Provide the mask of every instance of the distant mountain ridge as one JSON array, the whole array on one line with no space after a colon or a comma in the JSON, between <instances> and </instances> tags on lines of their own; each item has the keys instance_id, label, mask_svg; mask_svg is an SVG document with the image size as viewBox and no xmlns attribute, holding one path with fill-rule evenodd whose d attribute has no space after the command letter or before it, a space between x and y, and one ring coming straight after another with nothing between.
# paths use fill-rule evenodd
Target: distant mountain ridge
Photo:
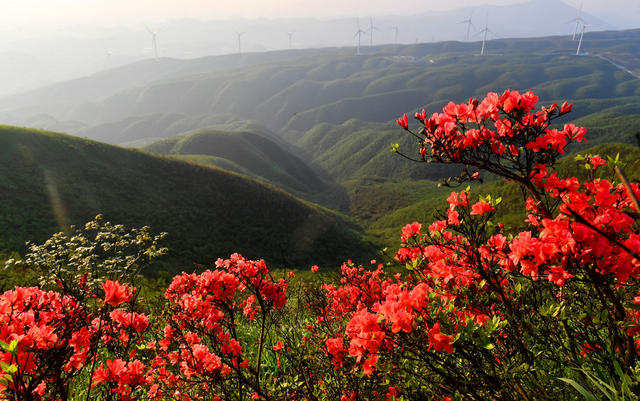
<instances>
[{"instance_id":1,"label":"distant mountain ridge","mask_svg":"<svg viewBox=\"0 0 640 401\"><path fill-rule=\"evenodd\" d=\"M74 90L75 82L21 98L4 98L0 114L24 115L18 122L23 125L62 130L79 136L127 146L141 146L176 135L186 135L200 129L257 133L276 141L312 165L320 166L341 183L366 177L438 179L448 172L434 167L424 172L387 152L389 144L399 141L393 120L404 113L424 108L430 112L438 111L448 101L463 101L470 97L507 89L534 90L543 103L568 100L577 104L570 118L578 118L594 113L640 114L640 81L630 72L640 50L640 30L619 32L602 32L585 34L583 49L590 54L575 56L577 43L567 36L557 37L494 40L487 44L487 56L477 56L477 43L450 42L376 47L374 53L359 56L345 53L345 49L329 49L272 53L239 56L237 63L224 68L223 63L234 60L228 56L180 62L169 77L124 90L113 89L113 94L86 102L59 102L54 105L40 104L38 99L56 98L56 93ZM223 167L246 173L237 162ZM88 98L89 91L65 98ZM144 64L127 67L142 73ZM210 158L205 162L220 163Z\"/></svg>"},{"instance_id":2,"label":"distant mountain ridge","mask_svg":"<svg viewBox=\"0 0 640 401\"><path fill-rule=\"evenodd\" d=\"M9 50L0 54L4 62L0 68L0 94L10 94L50 82L65 80L137 61L153 62L146 30L142 23L134 26L101 27L84 25L68 26L43 32L41 39L21 28L16 35L25 32L25 37L19 39L4 35L0 39L0 48ZM203 20L199 17L150 22L145 17L145 23L151 23L159 38L159 53L161 58L189 59L225 54L232 60L238 51L236 32L243 32L242 53L250 53L303 48L348 47L351 52L357 44L354 35L357 28L357 13L350 17L332 18L276 18L219 20ZM502 6L482 4L476 7L464 7L446 11L429 11L404 9L398 4L396 15L373 15L377 29L373 38L373 45L421 43L449 41L477 41L482 38L476 34L487 22L495 37L537 37L553 35L571 35L576 27L572 21L578 14L577 1L533 0ZM631 29L640 27L640 8L623 9L617 0L608 12L583 12L582 17L591 26L590 30ZM474 23L470 38L466 36L466 25L459 23L471 17ZM160 79L154 67L148 65L149 78ZM359 23L365 30L369 25L368 15L360 19ZM293 33L291 44L286 32ZM141 81L147 78L143 75L137 75ZM362 44L369 44L369 37Z\"/></svg>"},{"instance_id":3,"label":"distant mountain ridge","mask_svg":"<svg viewBox=\"0 0 640 401\"><path fill-rule=\"evenodd\" d=\"M412 85L422 73L443 72L449 65L461 62L483 65L480 61L467 58L479 52L479 43L444 42L429 44L375 47L373 52L357 57L344 49L317 49L207 58L187 61L167 60L139 63L91 77L59 84L22 95L0 99L0 115L6 123L24 124L38 115L49 115L54 122L45 124L40 128L55 128L55 122L76 121L81 124L69 132L114 143L127 142L126 138L111 140L90 136L91 127L161 113L182 114L190 118L210 119L214 116L230 115L242 120L255 120L277 132L283 128L300 129L299 124L290 121L301 120L300 114L318 107L330 107L331 103L356 101L364 105L368 96L373 103L390 103L393 107L384 107L384 114L375 109L370 114L377 121L390 120L399 110L416 107L441 89L437 80L419 82L430 87ZM487 45L487 57L506 56L524 60L535 55L574 55L578 43L568 36L531 39L504 39L492 41ZM640 31L586 33L582 49L586 52L615 54L617 63L633 62L634 58L623 55L640 54ZM524 83L504 79L500 82L494 79L496 86L524 87ZM411 56L414 62L409 63L392 58L398 56ZM328 122L341 122L333 111L329 115L333 120L321 120ZM370 116L357 114L350 116L368 121ZM347 113L353 108L338 106L339 112ZM127 78L130 74L146 77L139 80ZM447 95L441 91L443 99L455 97L455 93ZM120 85L112 84L123 75ZM639 66L625 65L630 71ZM491 67L485 56L485 69ZM569 59L566 64L581 64ZM204 126L189 126L191 130ZM173 130L168 135L180 133ZM382 95L379 102L374 99Z\"/></svg>"}]
</instances>

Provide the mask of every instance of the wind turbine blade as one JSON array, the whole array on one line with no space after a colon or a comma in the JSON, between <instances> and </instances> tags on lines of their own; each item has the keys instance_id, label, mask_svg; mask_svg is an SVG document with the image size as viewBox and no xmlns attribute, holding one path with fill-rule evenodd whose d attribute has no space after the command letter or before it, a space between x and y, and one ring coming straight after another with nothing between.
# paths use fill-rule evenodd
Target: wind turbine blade
<instances>
[{"instance_id":1,"label":"wind turbine blade","mask_svg":"<svg viewBox=\"0 0 640 401\"><path fill-rule=\"evenodd\" d=\"M478 31L472 36L477 36L484 33L485 31L489 32L487 28L483 29L479 31Z\"/></svg>"}]
</instances>

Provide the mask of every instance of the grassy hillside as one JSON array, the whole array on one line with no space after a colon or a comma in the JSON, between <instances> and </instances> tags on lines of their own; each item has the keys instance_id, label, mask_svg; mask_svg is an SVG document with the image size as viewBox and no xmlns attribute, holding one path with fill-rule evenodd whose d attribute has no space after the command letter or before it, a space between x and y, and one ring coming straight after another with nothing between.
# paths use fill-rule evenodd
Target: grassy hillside
<instances>
[{"instance_id":1,"label":"grassy hillside","mask_svg":"<svg viewBox=\"0 0 640 401\"><path fill-rule=\"evenodd\" d=\"M191 117L173 122L170 126L196 126L183 121L196 121L206 115L215 121L217 115L259 121L305 151L310 161L321 166L340 182L365 176L404 177L436 179L447 173L434 167L428 173L415 171L412 167L395 162L385 150L403 134L396 129L393 119L423 107L431 112L438 111L449 101L463 101L472 96L481 97L489 91L501 91L507 88L523 90L531 89L540 96L542 105L565 100L575 103L574 111L568 118L576 119L599 113L625 115L640 114L640 80L600 58L587 56L506 54L487 57L459 55L431 59L429 55L412 63L398 62L380 55L327 57L305 60L293 65L260 66L241 71L229 71L209 77L185 78L181 81L161 82L93 104L84 104L78 110L79 115L93 116L97 112L104 118L118 118L124 108L133 114L176 113ZM620 142L628 139L614 138Z\"/></svg>"},{"instance_id":2,"label":"grassy hillside","mask_svg":"<svg viewBox=\"0 0 640 401\"><path fill-rule=\"evenodd\" d=\"M486 57L467 55L438 57L434 60L429 55L412 63L400 63L381 55L358 56L342 56L305 59L294 65L258 66L242 70L226 71L207 76L187 77L170 81L162 81L116 94L104 100L80 104L61 113L62 118L84 121L90 124L117 121L129 116L142 116L160 113L177 113L192 117L204 115L234 115L239 118L260 121L274 131L304 131L322 122L338 124L353 118L377 122L387 121L406 111L424 106L431 107L450 100L461 101L471 96L480 96L491 90L516 89L535 89L546 102L562 99L607 99L640 95L640 83L631 75L600 58L550 55L497 55ZM584 109L584 113L595 111Z\"/></svg>"},{"instance_id":3,"label":"grassy hillside","mask_svg":"<svg viewBox=\"0 0 640 401\"><path fill-rule=\"evenodd\" d=\"M325 181L317 172L279 140L254 132L240 131L202 130L187 135L174 137L149 144L141 149L150 152L165 155L170 155L197 163L213 166L243 174L268 182L287 191L311 200L319 201L336 209L348 210L348 200L343 189L341 194L338 187Z\"/></svg>"},{"instance_id":4,"label":"grassy hillside","mask_svg":"<svg viewBox=\"0 0 640 401\"><path fill-rule=\"evenodd\" d=\"M312 263L331 265L350 257L356 258L371 248L363 240L357 226L335 213L302 201L272 187L223 171L53 133L1 126L0 134L0 249L21 250L27 240L40 241L71 224L81 224L101 212L110 221L134 226L149 225L156 231L169 232L166 243L171 253L167 263L175 270L192 268L191 262L207 263L237 250L253 258L264 258L275 266L305 267Z\"/></svg>"},{"instance_id":5,"label":"grassy hillside","mask_svg":"<svg viewBox=\"0 0 640 401\"><path fill-rule=\"evenodd\" d=\"M447 42L370 48L365 55L357 56L343 49L303 50L294 52L266 53L262 62L255 55L243 57L224 68L225 57L162 63L153 70L153 79L140 81L140 85L114 86L110 93L106 83L123 71L139 71L144 65L132 66L94 78L102 96L90 97L82 94L93 78L58 85L38 93L43 103L34 95L4 99L0 104L0 112L25 116L27 126L60 128L71 134L116 144L142 146L157 140L200 129L257 133L266 138L284 140L276 143L289 150L284 143L298 147L293 151L311 165L319 166L340 183L378 177L392 180L417 179L438 179L450 173L444 166L416 167L397 158L387 151L391 143L402 142L413 145L392 122L400 115L424 108L431 112L438 111L449 101L463 101L472 96L483 97L487 92L507 89L534 90L544 104L566 100L575 103L574 111L564 122L577 119L591 130L591 144L613 141L632 143L637 130L631 125L640 118L640 80L625 69L633 69L634 57L640 50L640 29L621 32L601 32L585 35L585 47L590 53L576 57L571 50L577 45L567 37L492 40L488 56L477 57L477 43ZM186 152L191 161L207 163L260 178L301 194L310 182L294 177L273 158L265 157L262 145L249 140L240 146L240 139L218 136L217 153ZM49 102L57 92L61 101L52 106ZM246 149L247 157L239 157L238 146ZM80 91L78 95L62 94L65 88L71 92Z\"/></svg>"}]
</instances>

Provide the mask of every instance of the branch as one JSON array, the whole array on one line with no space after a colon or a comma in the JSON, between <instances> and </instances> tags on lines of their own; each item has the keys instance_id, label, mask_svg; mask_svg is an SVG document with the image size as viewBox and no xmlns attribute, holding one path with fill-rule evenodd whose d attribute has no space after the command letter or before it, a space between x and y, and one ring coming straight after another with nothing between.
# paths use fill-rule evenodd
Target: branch
<instances>
[{"instance_id":1,"label":"branch","mask_svg":"<svg viewBox=\"0 0 640 401\"><path fill-rule=\"evenodd\" d=\"M567 209L575 219L575 221L580 223L590 228L611 242L615 244L621 248L635 258L640 260L640 254L637 253L618 240L594 225L585 219L579 214L567 206Z\"/></svg>"}]
</instances>

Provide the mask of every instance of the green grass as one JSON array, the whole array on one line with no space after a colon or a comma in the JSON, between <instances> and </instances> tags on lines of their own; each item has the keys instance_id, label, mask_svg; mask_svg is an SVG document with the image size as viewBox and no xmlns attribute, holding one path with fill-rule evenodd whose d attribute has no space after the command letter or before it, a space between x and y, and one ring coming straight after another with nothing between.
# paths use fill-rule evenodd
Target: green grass
<instances>
[{"instance_id":1,"label":"green grass","mask_svg":"<svg viewBox=\"0 0 640 401\"><path fill-rule=\"evenodd\" d=\"M194 268L193 262L206 264L237 251L251 258L263 258L276 267L306 268L311 264L336 265L347 258L365 254L371 249L357 225L337 213L298 199L280 190L222 170L160 157L54 133L2 126L0 132L0 249L22 251L27 240L40 242L71 224L82 224L101 212L110 221L132 226L150 225L156 232L165 231L169 233L165 243L171 250L164 267L177 270Z\"/></svg>"},{"instance_id":2,"label":"green grass","mask_svg":"<svg viewBox=\"0 0 640 401\"><path fill-rule=\"evenodd\" d=\"M235 172L276 186L299 197L339 210L348 211L348 200L345 192L321 171L310 166L297 154L295 149L257 127L249 127L252 131L228 131L208 129L170 138L152 143L142 148L143 150L163 155L170 155L176 158Z\"/></svg>"},{"instance_id":3,"label":"green grass","mask_svg":"<svg viewBox=\"0 0 640 401\"><path fill-rule=\"evenodd\" d=\"M308 192L321 191L327 187L321 179L303 160L288 151L274 140L251 132L239 131L202 130L185 136L172 138L145 146L143 150L166 155L193 156L209 156L213 158L199 160L223 168L231 168L243 173L262 178L285 189L301 192ZM228 162L219 164L220 159Z\"/></svg>"}]
</instances>

